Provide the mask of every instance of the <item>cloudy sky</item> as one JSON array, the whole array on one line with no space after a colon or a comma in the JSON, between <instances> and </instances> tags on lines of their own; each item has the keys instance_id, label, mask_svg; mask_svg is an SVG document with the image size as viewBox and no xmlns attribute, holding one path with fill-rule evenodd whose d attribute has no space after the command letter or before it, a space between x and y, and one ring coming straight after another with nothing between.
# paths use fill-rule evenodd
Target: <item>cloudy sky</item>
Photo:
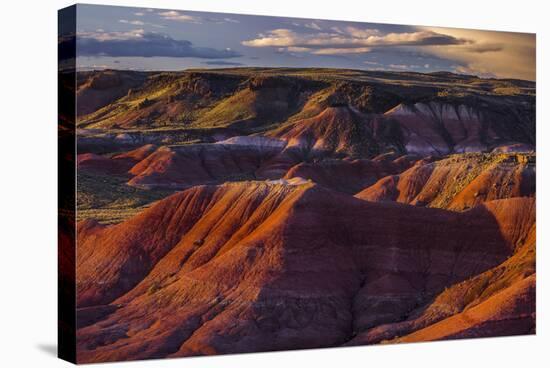
<instances>
[{"instance_id":1,"label":"cloudy sky","mask_svg":"<svg viewBox=\"0 0 550 368\"><path fill-rule=\"evenodd\" d=\"M414 71L421 72L446 71L479 75L485 77L514 78L535 80L535 34L530 34L413 26L245 15L89 5L77 5L77 33L78 67L98 69L106 68L148 70L180 70L188 68L214 68L248 66L305 67L329 67L371 70Z\"/></svg>"}]
</instances>

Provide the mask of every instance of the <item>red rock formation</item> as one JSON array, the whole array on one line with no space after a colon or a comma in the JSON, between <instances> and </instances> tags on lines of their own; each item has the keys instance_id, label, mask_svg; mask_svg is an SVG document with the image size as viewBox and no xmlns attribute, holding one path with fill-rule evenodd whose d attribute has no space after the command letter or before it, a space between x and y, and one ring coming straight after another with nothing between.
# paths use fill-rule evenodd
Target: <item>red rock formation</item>
<instances>
[{"instance_id":1,"label":"red rock formation","mask_svg":"<svg viewBox=\"0 0 550 368\"><path fill-rule=\"evenodd\" d=\"M483 141L498 138L495 132L491 129L484 133L483 117L479 111L466 105L454 106L449 104L434 102L428 103L417 103L412 106L401 104L385 113L385 117L397 120L404 134L406 143L405 147L409 153L430 154L445 154L453 152L477 152L487 150L487 145Z\"/></svg>"},{"instance_id":2,"label":"red rock formation","mask_svg":"<svg viewBox=\"0 0 550 368\"><path fill-rule=\"evenodd\" d=\"M472 308L396 340L393 342L410 342L479 337L491 337L532 334L535 330L535 315L536 309L535 305L536 295L535 288L537 278L534 274L517 282Z\"/></svg>"},{"instance_id":3,"label":"red rock formation","mask_svg":"<svg viewBox=\"0 0 550 368\"><path fill-rule=\"evenodd\" d=\"M77 112L79 116L91 113L104 106L120 98L127 94L129 89L136 87L143 83L146 78L146 74L139 72L131 72L107 70L87 73L79 73L79 83L77 91L78 107Z\"/></svg>"},{"instance_id":4,"label":"red rock formation","mask_svg":"<svg viewBox=\"0 0 550 368\"><path fill-rule=\"evenodd\" d=\"M400 321L403 315L444 288L494 267L513 253L513 241L522 237L532 218L517 214L526 222L521 228L499 223L498 214L524 213L525 206L490 207L459 213L388 203L370 203L311 184L285 185L258 183L236 183L216 187L200 186L171 196L124 223L100 229L92 228L79 234L78 273L78 302L80 307L110 303L117 308L78 332L79 362L243 352L343 345L358 331L383 323Z\"/></svg>"},{"instance_id":5,"label":"red rock formation","mask_svg":"<svg viewBox=\"0 0 550 368\"><path fill-rule=\"evenodd\" d=\"M89 219L77 223L76 282L78 357L80 363L120 360L233 353L533 333L535 329L535 167L534 144L534 86L531 82L487 80L447 73L421 74L318 69L232 69L168 73L100 72L78 73L79 121L78 144L81 152L112 152L153 142L130 152L103 154L84 153L78 156L77 165L83 176L79 183L90 216L111 210L133 213L142 205L151 206L122 222L108 226ZM74 278L75 263L60 255L61 277ZM504 82L518 92L510 96L490 91ZM117 206L102 208L106 191ZM153 203L168 192L159 188L185 190ZM60 243L66 242L70 234L60 233ZM75 290L69 285L61 291L68 295ZM134 191L145 199L132 198Z\"/></svg>"},{"instance_id":6,"label":"red rock formation","mask_svg":"<svg viewBox=\"0 0 550 368\"><path fill-rule=\"evenodd\" d=\"M369 160L365 159L347 160L328 159L312 163L300 163L294 166L286 173L285 178L301 177L335 190L347 193L353 194L368 186L372 185L378 180L386 176L400 173L411 166L414 162L416 158L411 156L403 156L392 160Z\"/></svg>"},{"instance_id":7,"label":"red rock formation","mask_svg":"<svg viewBox=\"0 0 550 368\"><path fill-rule=\"evenodd\" d=\"M381 179L373 185L356 194L356 197L365 200L378 202L383 201L394 201L402 203L413 203L415 199L424 188L431 176L436 166L432 161L421 160L412 167L401 174L388 176Z\"/></svg>"},{"instance_id":8,"label":"red rock formation","mask_svg":"<svg viewBox=\"0 0 550 368\"><path fill-rule=\"evenodd\" d=\"M156 148L156 146L152 144L146 144L146 145L130 151L117 154L112 157L112 159L117 160L128 160L132 162L136 163L144 159L152 153Z\"/></svg>"},{"instance_id":9,"label":"red rock formation","mask_svg":"<svg viewBox=\"0 0 550 368\"><path fill-rule=\"evenodd\" d=\"M237 181L257 178L257 172L263 165L280 151L282 147L274 146L267 146L232 144L201 144L177 147L169 147L163 146L131 168L129 172L134 176L128 183L132 186L150 188L185 188L195 185L209 183L220 183L232 180Z\"/></svg>"},{"instance_id":10,"label":"red rock formation","mask_svg":"<svg viewBox=\"0 0 550 368\"><path fill-rule=\"evenodd\" d=\"M86 171L101 173L118 175L123 174L133 165L130 161L130 163L124 160L115 161L108 157L92 153L86 153L77 155L77 167L79 170Z\"/></svg>"},{"instance_id":11,"label":"red rock formation","mask_svg":"<svg viewBox=\"0 0 550 368\"><path fill-rule=\"evenodd\" d=\"M331 153L349 155L364 155L368 153L368 148L366 142L366 118L359 113L353 111L348 107L329 107L314 117L298 121L289 125L285 126L272 134L275 136L284 139L288 141L287 150L291 149L300 150L308 152L312 155L317 155Z\"/></svg>"},{"instance_id":12,"label":"red rock formation","mask_svg":"<svg viewBox=\"0 0 550 368\"><path fill-rule=\"evenodd\" d=\"M536 190L536 178L534 165L525 162L517 163L517 156L511 156L509 160L500 163L490 167L482 172L454 197L448 208L461 210L466 208L470 208L483 202L496 199L529 196L534 195Z\"/></svg>"},{"instance_id":13,"label":"red rock formation","mask_svg":"<svg viewBox=\"0 0 550 368\"><path fill-rule=\"evenodd\" d=\"M535 168L533 162L528 162L535 156L509 155L475 155L460 155L433 162L429 160L418 161L415 165L401 174L383 178L373 185L356 194L356 197L370 201L394 201L416 205L462 210L470 208L480 203L496 199L527 196L533 196L535 192Z\"/></svg>"},{"instance_id":14,"label":"red rock formation","mask_svg":"<svg viewBox=\"0 0 550 368\"><path fill-rule=\"evenodd\" d=\"M134 150L117 154L110 157L107 155L100 155L92 153L85 153L77 155L77 168L85 171L88 170L101 173L119 175L126 174L129 169L140 161L146 158L156 147L150 143Z\"/></svg>"},{"instance_id":15,"label":"red rock formation","mask_svg":"<svg viewBox=\"0 0 550 368\"><path fill-rule=\"evenodd\" d=\"M536 257L535 252L536 231L534 226L535 202L532 198L514 198L489 202L478 208L470 211L474 216L476 211L488 211L493 215L499 228L503 229L502 234L513 251L513 255L501 264L469 279L455 284L447 288L426 306L423 305L409 313L408 318L404 321L376 326L360 333L350 341L347 345L360 345L377 343L412 334L416 331L421 330L459 314L484 302L500 292L517 284L534 273ZM533 314L519 323L506 327L509 322L503 321L504 330L507 334L528 333L534 327L534 300L530 300L526 306L532 310ZM490 330L485 333L478 336L489 336Z\"/></svg>"}]
</instances>

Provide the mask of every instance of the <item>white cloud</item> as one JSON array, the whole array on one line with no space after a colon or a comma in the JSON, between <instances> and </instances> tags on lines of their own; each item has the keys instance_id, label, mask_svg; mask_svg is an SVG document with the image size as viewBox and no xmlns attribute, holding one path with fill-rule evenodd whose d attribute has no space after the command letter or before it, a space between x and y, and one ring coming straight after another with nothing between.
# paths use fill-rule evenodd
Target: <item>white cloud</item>
<instances>
[{"instance_id":1,"label":"white cloud","mask_svg":"<svg viewBox=\"0 0 550 368\"><path fill-rule=\"evenodd\" d=\"M322 30L322 29L317 23L313 22L309 23L304 24L304 27L316 30Z\"/></svg>"},{"instance_id":2,"label":"white cloud","mask_svg":"<svg viewBox=\"0 0 550 368\"><path fill-rule=\"evenodd\" d=\"M137 12L133 14L136 16L141 16L139 17L144 16L144 13L142 12Z\"/></svg>"},{"instance_id":3,"label":"white cloud","mask_svg":"<svg viewBox=\"0 0 550 368\"><path fill-rule=\"evenodd\" d=\"M157 13L164 19L176 21L183 22L197 23L200 23L200 18L192 16L177 11L171 10L173 11L168 11Z\"/></svg>"},{"instance_id":4,"label":"white cloud","mask_svg":"<svg viewBox=\"0 0 550 368\"><path fill-rule=\"evenodd\" d=\"M345 29L338 29L338 32L320 32L312 34L301 34L289 29L275 29L270 31L266 34L259 34L258 38L241 42L243 45L251 47L311 47L327 49L332 49L339 48L349 52L351 48L398 46L429 45L442 45L463 43L464 41L446 35L431 31L423 31L381 34L380 30L374 29L361 29L354 27L348 27Z\"/></svg>"},{"instance_id":5,"label":"white cloud","mask_svg":"<svg viewBox=\"0 0 550 368\"><path fill-rule=\"evenodd\" d=\"M335 26L333 27L331 27L330 30L337 33L342 34L346 32L341 28L336 26Z\"/></svg>"},{"instance_id":6,"label":"white cloud","mask_svg":"<svg viewBox=\"0 0 550 368\"><path fill-rule=\"evenodd\" d=\"M137 29L129 31L123 32L104 32L102 29L95 32L78 32L77 36L81 39L93 39L99 41L119 41L134 40L143 38L145 31L144 29Z\"/></svg>"},{"instance_id":7,"label":"white cloud","mask_svg":"<svg viewBox=\"0 0 550 368\"><path fill-rule=\"evenodd\" d=\"M316 29L317 23L312 21L306 25L309 30L303 32L292 29L282 28L270 30L259 34L254 38L240 42L245 46L260 48L272 47L278 50L296 53L319 55L357 54L393 48L396 53L418 52L424 56L418 58L417 64L395 63L391 67L398 70L410 70L437 69L432 59L443 59L457 65L456 71L484 76L494 75L500 78L515 78L535 80L535 36L531 34L470 30L432 27L414 27L407 31L386 33L376 28L340 25L324 29ZM299 27L307 27L302 23Z\"/></svg>"},{"instance_id":8,"label":"white cloud","mask_svg":"<svg viewBox=\"0 0 550 368\"><path fill-rule=\"evenodd\" d=\"M499 78L515 78L531 80L535 80L536 74L536 58L535 54L536 44L534 34L456 29L422 28L429 31L444 31L451 36L472 39L476 42L462 45L433 47L427 50L432 54L445 59L457 62L456 72L490 77L495 76Z\"/></svg>"},{"instance_id":9,"label":"white cloud","mask_svg":"<svg viewBox=\"0 0 550 368\"><path fill-rule=\"evenodd\" d=\"M131 21L123 19L120 19L119 22L121 23L134 25L141 26L145 24L143 21L135 20L131 20Z\"/></svg>"},{"instance_id":10,"label":"white cloud","mask_svg":"<svg viewBox=\"0 0 550 368\"><path fill-rule=\"evenodd\" d=\"M381 32L377 29L361 29L356 27L350 26L349 26L345 28L345 31L340 30L341 32L350 34L351 36L361 38L367 38L371 36L380 36Z\"/></svg>"},{"instance_id":11,"label":"white cloud","mask_svg":"<svg viewBox=\"0 0 550 368\"><path fill-rule=\"evenodd\" d=\"M326 48L318 49L312 52L312 54L319 55L330 55L347 54L369 53L372 49L368 47L358 47L356 48Z\"/></svg>"},{"instance_id":12,"label":"white cloud","mask_svg":"<svg viewBox=\"0 0 550 368\"><path fill-rule=\"evenodd\" d=\"M311 48L303 47L282 47L284 48L279 48L278 51L282 52L286 51L291 52L308 52L312 50Z\"/></svg>"},{"instance_id":13,"label":"white cloud","mask_svg":"<svg viewBox=\"0 0 550 368\"><path fill-rule=\"evenodd\" d=\"M411 66L404 64L389 64L388 67L392 69L406 70L410 68Z\"/></svg>"}]
</instances>

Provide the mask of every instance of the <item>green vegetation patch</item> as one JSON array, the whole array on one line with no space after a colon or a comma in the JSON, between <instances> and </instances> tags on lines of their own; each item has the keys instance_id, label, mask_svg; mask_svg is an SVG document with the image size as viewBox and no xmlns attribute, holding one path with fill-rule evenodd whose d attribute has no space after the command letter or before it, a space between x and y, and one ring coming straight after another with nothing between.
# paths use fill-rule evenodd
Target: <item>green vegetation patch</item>
<instances>
[{"instance_id":1,"label":"green vegetation patch","mask_svg":"<svg viewBox=\"0 0 550 368\"><path fill-rule=\"evenodd\" d=\"M101 174L79 172L77 178L77 221L89 218L95 219L102 223L114 223L119 222L134 215L158 200L166 197L174 192L173 190L160 189L148 190L127 186L128 176L112 176Z\"/></svg>"}]
</instances>

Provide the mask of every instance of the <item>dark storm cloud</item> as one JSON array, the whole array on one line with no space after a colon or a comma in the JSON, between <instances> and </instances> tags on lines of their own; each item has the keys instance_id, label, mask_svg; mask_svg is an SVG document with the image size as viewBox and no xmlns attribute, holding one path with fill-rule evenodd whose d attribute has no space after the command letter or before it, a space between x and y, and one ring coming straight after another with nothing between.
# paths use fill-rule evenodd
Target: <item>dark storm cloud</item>
<instances>
[{"instance_id":1,"label":"dark storm cloud","mask_svg":"<svg viewBox=\"0 0 550 368\"><path fill-rule=\"evenodd\" d=\"M429 34L424 37L420 37L416 40L411 40L409 45L424 46L450 45L459 45L467 43L471 43L473 41L469 40L459 39L449 35L442 34L438 34L434 33L435 34Z\"/></svg>"},{"instance_id":2,"label":"dark storm cloud","mask_svg":"<svg viewBox=\"0 0 550 368\"><path fill-rule=\"evenodd\" d=\"M126 32L103 32L79 33L77 37L77 44L78 54L82 56L101 56L124 57L179 57L184 58L189 57L209 59L220 59L236 57L241 55L229 49L222 50L211 48L194 46L190 41L184 40L176 40L165 34L150 32L139 30Z\"/></svg>"},{"instance_id":3,"label":"dark storm cloud","mask_svg":"<svg viewBox=\"0 0 550 368\"><path fill-rule=\"evenodd\" d=\"M468 48L467 51L475 53L477 53L498 52L503 50L503 46L499 45L476 45L478 46L473 46Z\"/></svg>"}]
</instances>

